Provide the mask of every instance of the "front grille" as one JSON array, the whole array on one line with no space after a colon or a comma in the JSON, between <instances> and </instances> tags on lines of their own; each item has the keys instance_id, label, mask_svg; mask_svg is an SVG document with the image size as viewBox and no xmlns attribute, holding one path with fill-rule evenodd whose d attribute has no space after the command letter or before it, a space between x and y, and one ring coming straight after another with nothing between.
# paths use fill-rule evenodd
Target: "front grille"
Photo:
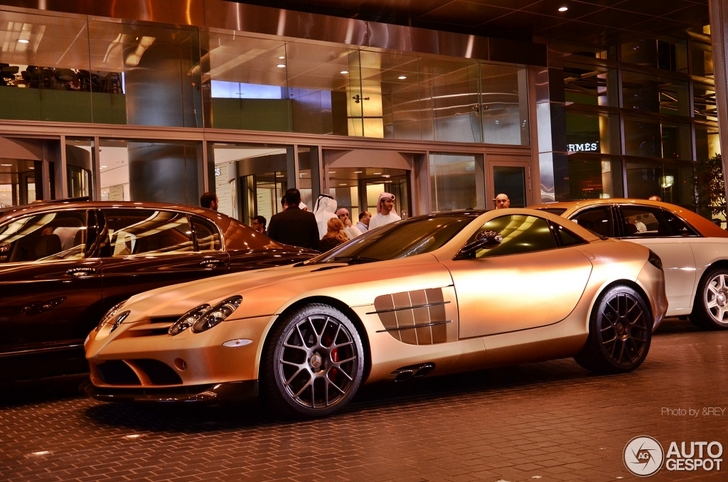
<instances>
[{"instance_id":1,"label":"front grille","mask_svg":"<svg viewBox=\"0 0 728 482\"><path fill-rule=\"evenodd\" d=\"M120 360L115 360L102 363L97 366L99 375L104 382L111 385L141 385L140 380L131 368L127 364Z\"/></svg>"},{"instance_id":2,"label":"front grille","mask_svg":"<svg viewBox=\"0 0 728 482\"><path fill-rule=\"evenodd\" d=\"M104 382L109 385L133 385L137 386L144 385L148 386L177 385L182 384L182 380L178 374L170 367L161 361L152 359L139 359L135 360L113 360L102 363L97 366L99 375ZM142 378L149 381L146 383L142 383Z\"/></svg>"},{"instance_id":3,"label":"front grille","mask_svg":"<svg viewBox=\"0 0 728 482\"><path fill-rule=\"evenodd\" d=\"M147 376L153 385L174 385L181 384L182 380L178 374L171 367L160 361L152 359L142 359L133 361Z\"/></svg>"}]
</instances>

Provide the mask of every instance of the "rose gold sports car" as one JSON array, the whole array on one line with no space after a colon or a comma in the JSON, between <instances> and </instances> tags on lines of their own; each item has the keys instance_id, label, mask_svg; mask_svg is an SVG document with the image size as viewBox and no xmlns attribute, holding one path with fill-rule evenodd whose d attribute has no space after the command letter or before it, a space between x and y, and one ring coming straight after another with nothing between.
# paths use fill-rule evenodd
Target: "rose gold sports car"
<instances>
[{"instance_id":1,"label":"rose gold sports car","mask_svg":"<svg viewBox=\"0 0 728 482\"><path fill-rule=\"evenodd\" d=\"M272 408L285 414L311 417L328 415L347 405L362 383L436 375L502 365L572 357L585 368L599 372L626 372L637 368L648 354L652 334L667 310L661 259L642 245L601 238L563 217L528 209L510 209L485 212L454 212L416 217L380 227L309 261L290 266L222 276L149 291L111 309L84 343L92 376L85 392L98 399L109 401L213 401L261 395Z\"/></svg>"}]
</instances>

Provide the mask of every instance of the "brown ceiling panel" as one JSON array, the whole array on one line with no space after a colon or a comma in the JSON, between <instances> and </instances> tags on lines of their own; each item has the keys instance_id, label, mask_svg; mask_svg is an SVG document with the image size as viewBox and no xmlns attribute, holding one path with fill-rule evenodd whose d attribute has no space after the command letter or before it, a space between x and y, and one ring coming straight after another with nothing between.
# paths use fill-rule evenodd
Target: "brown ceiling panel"
<instances>
[{"instance_id":1,"label":"brown ceiling panel","mask_svg":"<svg viewBox=\"0 0 728 482\"><path fill-rule=\"evenodd\" d=\"M445 3L444 5L421 16L421 19L440 22L441 20L454 25L476 26L507 14L511 12L511 10L498 7L492 7L487 5L468 2L466 1L456 0L454 1Z\"/></svg>"}]
</instances>

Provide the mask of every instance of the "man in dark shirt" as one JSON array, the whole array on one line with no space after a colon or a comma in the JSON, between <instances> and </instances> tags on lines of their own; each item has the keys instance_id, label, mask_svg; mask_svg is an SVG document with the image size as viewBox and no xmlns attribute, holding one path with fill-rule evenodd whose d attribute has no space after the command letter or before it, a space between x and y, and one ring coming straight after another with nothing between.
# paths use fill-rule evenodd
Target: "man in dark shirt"
<instances>
[{"instance_id":1,"label":"man in dark shirt","mask_svg":"<svg viewBox=\"0 0 728 482\"><path fill-rule=\"evenodd\" d=\"M317 223L314 214L300 209L301 196L298 189L292 188L286 191L285 198L287 208L283 211L273 216L270 221L268 228L268 236L273 239L279 242L296 246L318 250L319 244L319 235Z\"/></svg>"}]
</instances>

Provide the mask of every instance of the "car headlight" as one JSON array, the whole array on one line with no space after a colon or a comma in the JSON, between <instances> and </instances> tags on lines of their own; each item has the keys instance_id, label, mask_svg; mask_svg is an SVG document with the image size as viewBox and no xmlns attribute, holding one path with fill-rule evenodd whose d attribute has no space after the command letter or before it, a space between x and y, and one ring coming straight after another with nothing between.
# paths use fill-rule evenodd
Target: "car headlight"
<instances>
[{"instance_id":1,"label":"car headlight","mask_svg":"<svg viewBox=\"0 0 728 482\"><path fill-rule=\"evenodd\" d=\"M119 303L114 306L105 314L97 325L95 331L97 332L104 326L112 321L121 310L125 304L126 300Z\"/></svg>"},{"instance_id":2,"label":"car headlight","mask_svg":"<svg viewBox=\"0 0 728 482\"><path fill-rule=\"evenodd\" d=\"M211 307L209 304L203 304L196 307L186 313L181 317L169 328L168 333L173 336L182 332L191 327L194 333L201 333L217 325L231 315L240 305L242 301L242 296L237 295L226 299Z\"/></svg>"},{"instance_id":3,"label":"car headlight","mask_svg":"<svg viewBox=\"0 0 728 482\"><path fill-rule=\"evenodd\" d=\"M198 321L210 308L210 304L204 304L194 308L183 315L169 328L168 333L173 336L174 336L186 330Z\"/></svg>"}]
</instances>

